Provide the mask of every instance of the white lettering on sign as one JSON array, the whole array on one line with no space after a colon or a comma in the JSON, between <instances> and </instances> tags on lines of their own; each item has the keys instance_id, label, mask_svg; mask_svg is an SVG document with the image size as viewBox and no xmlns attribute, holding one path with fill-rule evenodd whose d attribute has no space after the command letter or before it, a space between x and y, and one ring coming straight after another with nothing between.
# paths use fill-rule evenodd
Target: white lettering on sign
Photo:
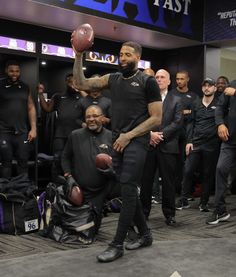
<instances>
[{"instance_id":1,"label":"white lettering on sign","mask_svg":"<svg viewBox=\"0 0 236 277\"><path fill-rule=\"evenodd\" d=\"M191 0L165 0L163 4L162 2L162 6L164 9L168 9L177 13L179 13L183 11L183 14L188 15L189 11L189 7L191 3ZM153 5L160 6L160 0L155 0L153 4Z\"/></svg>"},{"instance_id":2,"label":"white lettering on sign","mask_svg":"<svg viewBox=\"0 0 236 277\"><path fill-rule=\"evenodd\" d=\"M219 12L218 11L218 15L220 19L221 20L229 20L229 26L232 27L236 26L236 10L231 10L233 11Z\"/></svg>"}]
</instances>

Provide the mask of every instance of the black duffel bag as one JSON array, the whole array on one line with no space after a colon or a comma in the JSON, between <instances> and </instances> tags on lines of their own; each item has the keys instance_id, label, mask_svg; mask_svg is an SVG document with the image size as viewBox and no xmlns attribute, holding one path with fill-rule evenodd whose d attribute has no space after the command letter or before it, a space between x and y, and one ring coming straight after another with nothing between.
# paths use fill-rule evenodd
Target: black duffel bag
<instances>
[{"instance_id":1,"label":"black duffel bag","mask_svg":"<svg viewBox=\"0 0 236 277\"><path fill-rule=\"evenodd\" d=\"M33 192L36 188L32 181L29 180L26 175L20 175L9 180L0 177L0 233L4 233L16 235L28 233L38 231L39 227L40 214L39 211L36 197L34 196Z\"/></svg>"},{"instance_id":2,"label":"black duffel bag","mask_svg":"<svg viewBox=\"0 0 236 277\"><path fill-rule=\"evenodd\" d=\"M40 216L36 198L24 199L17 199L17 195L14 195L14 201L12 201L10 196L6 194L0 194L0 232L3 233L18 235L38 231L39 227L39 220Z\"/></svg>"}]
</instances>

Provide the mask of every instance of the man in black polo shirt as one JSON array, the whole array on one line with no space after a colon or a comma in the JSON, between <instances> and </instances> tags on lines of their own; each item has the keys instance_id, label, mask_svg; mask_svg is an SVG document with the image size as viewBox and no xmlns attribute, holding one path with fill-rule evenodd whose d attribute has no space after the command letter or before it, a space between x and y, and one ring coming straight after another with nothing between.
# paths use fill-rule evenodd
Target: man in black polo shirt
<instances>
[{"instance_id":1,"label":"man in black polo shirt","mask_svg":"<svg viewBox=\"0 0 236 277\"><path fill-rule=\"evenodd\" d=\"M53 148L54 162L52 170L52 177L55 182L58 175L62 175L61 162L61 155L65 145L68 137L72 131L81 127L79 119L81 112L79 108L79 99L87 94L83 92L79 92L74 88L73 81L73 74L68 74L65 79L66 83L66 91L63 93L57 93L52 96L47 102L44 97L45 88L43 84L39 84L37 88L41 107L45 112L49 113L54 111L56 112L55 127L55 132L53 142Z\"/></svg>"},{"instance_id":2,"label":"man in black polo shirt","mask_svg":"<svg viewBox=\"0 0 236 277\"><path fill-rule=\"evenodd\" d=\"M117 228L115 237L106 250L97 256L98 262L110 262L122 256L124 252L123 245L127 232L132 222L137 226L140 234L140 239L126 246L126 249L130 250L152 245L152 237L145 220L138 194L138 186L140 184L149 141L149 132L161 123L162 106L160 92L158 86L154 77L149 76L138 70L138 63L140 59L142 50L141 46L134 42L127 42L122 45L119 55L120 72L105 75L99 78L85 79L82 68L82 59L83 53L77 52L74 65L74 75L78 88L87 92L110 88L112 104L112 117L111 124L112 128L113 150L112 156L114 169L116 172L117 181L121 184L122 207Z\"/></svg>"},{"instance_id":3,"label":"man in black polo shirt","mask_svg":"<svg viewBox=\"0 0 236 277\"><path fill-rule=\"evenodd\" d=\"M17 61L8 61L6 65L6 70L7 78L0 82L0 155L2 163L1 177L6 178L12 177L12 161L14 156L17 161L17 174L26 173L28 172L27 162L29 157L29 142L33 141L36 137L36 109L28 86L20 80L20 66Z\"/></svg>"},{"instance_id":4,"label":"man in black polo shirt","mask_svg":"<svg viewBox=\"0 0 236 277\"><path fill-rule=\"evenodd\" d=\"M186 127L191 117L192 110L194 101L198 98L197 94L190 90L188 85L190 78L189 79L189 74L187 71L183 70L184 71L178 71L176 74L176 81L177 87L171 91L176 94L181 98L181 102L183 110L183 127L181 130L179 138L179 144L180 150L178 166L177 173L176 188L176 192L180 193L181 191L183 175L183 170L185 159L186 131Z\"/></svg>"},{"instance_id":5,"label":"man in black polo shirt","mask_svg":"<svg viewBox=\"0 0 236 277\"><path fill-rule=\"evenodd\" d=\"M187 130L186 159L184 169L182 189L182 196L175 208L179 210L190 207L188 199L191 195L192 182L194 173L200 163L202 166L202 183L203 189L199 207L200 211L205 212L209 211L207 204L209 199L211 186L213 182L217 156L216 156L219 145L219 140L217 134L217 128L215 124L215 112L217 100L214 96L216 89L216 84L214 80L210 78L206 78L202 84L203 99L199 99L194 103L194 107L191 114L191 121L188 123Z\"/></svg>"}]
</instances>

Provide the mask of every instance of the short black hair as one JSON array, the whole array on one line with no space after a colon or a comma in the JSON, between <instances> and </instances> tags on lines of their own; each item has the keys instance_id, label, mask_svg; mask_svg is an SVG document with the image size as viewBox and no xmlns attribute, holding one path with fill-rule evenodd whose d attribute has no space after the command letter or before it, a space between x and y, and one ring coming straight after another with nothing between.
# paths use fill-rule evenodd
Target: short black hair
<instances>
[{"instance_id":1,"label":"short black hair","mask_svg":"<svg viewBox=\"0 0 236 277\"><path fill-rule=\"evenodd\" d=\"M73 74L71 73L67 74L66 74L65 78L66 82L68 78L73 77Z\"/></svg>"},{"instance_id":2,"label":"short black hair","mask_svg":"<svg viewBox=\"0 0 236 277\"><path fill-rule=\"evenodd\" d=\"M131 41L126 41L128 42L124 42L122 45L122 47L124 46L128 46L134 49L136 53L138 53L141 57L142 53L142 46L138 43Z\"/></svg>"},{"instance_id":3,"label":"short black hair","mask_svg":"<svg viewBox=\"0 0 236 277\"><path fill-rule=\"evenodd\" d=\"M177 72L176 75L179 74L185 74L188 78L189 76L189 75L188 71L185 70L181 70Z\"/></svg>"},{"instance_id":4,"label":"short black hair","mask_svg":"<svg viewBox=\"0 0 236 277\"><path fill-rule=\"evenodd\" d=\"M6 62L6 66L5 67L7 68L12 65L20 66L19 62L15 60L9 60Z\"/></svg>"},{"instance_id":5,"label":"short black hair","mask_svg":"<svg viewBox=\"0 0 236 277\"><path fill-rule=\"evenodd\" d=\"M217 82L219 79L224 79L228 85L229 83L229 79L225 76L220 76L217 78Z\"/></svg>"}]
</instances>

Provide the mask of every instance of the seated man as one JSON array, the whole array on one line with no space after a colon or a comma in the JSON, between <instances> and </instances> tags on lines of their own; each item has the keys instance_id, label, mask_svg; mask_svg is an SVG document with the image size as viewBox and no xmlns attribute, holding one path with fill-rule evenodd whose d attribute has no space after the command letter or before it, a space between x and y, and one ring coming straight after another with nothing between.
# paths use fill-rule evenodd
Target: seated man
<instances>
[{"instance_id":1,"label":"seated man","mask_svg":"<svg viewBox=\"0 0 236 277\"><path fill-rule=\"evenodd\" d=\"M112 140L111 137L111 131L103 128L102 121L103 114L101 108L95 104L86 109L85 116L86 128L74 130L69 137L63 152L62 155L62 167L64 172L64 176L67 180L66 194L70 194L71 190L73 186L79 186L83 193L84 203L92 203L92 205L95 210L96 215L95 222L97 232L100 226L104 201L111 191L110 177L97 169L95 163L96 154L103 152L109 154L109 149L111 149Z\"/></svg>"}]
</instances>

